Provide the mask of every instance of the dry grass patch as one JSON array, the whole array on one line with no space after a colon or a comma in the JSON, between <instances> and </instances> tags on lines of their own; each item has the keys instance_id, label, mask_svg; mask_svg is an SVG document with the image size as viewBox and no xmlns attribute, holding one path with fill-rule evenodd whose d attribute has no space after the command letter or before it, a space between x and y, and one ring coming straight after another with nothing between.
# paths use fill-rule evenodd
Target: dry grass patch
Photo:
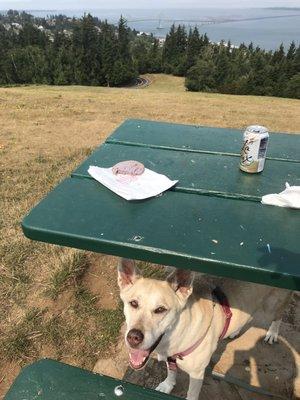
<instances>
[{"instance_id":1,"label":"dry grass patch","mask_svg":"<svg viewBox=\"0 0 300 400\"><path fill-rule=\"evenodd\" d=\"M62 255L58 260L58 267L51 275L49 281L49 288L45 291L48 296L53 299L57 299L58 295L69 285L77 286L78 282L83 275L87 268L89 264L88 263L87 254L83 252L72 252L67 254L63 253Z\"/></svg>"},{"instance_id":2,"label":"dry grass patch","mask_svg":"<svg viewBox=\"0 0 300 400\"><path fill-rule=\"evenodd\" d=\"M43 357L52 357L72 364L92 368L97 357L104 357L117 338L122 320L122 313L116 283L112 278L115 274L115 258L29 241L22 234L19 224L26 213L61 180L65 177L126 118L138 118L213 126L243 128L247 125L255 123L266 125L273 131L295 132L300 127L299 100L197 93L185 92L182 78L152 74L153 84L142 90L117 88L32 86L9 88L0 88L0 196L1 206L0 229L0 397L4 394L22 365ZM154 273L148 265L139 264L148 277Z\"/></svg>"}]
</instances>

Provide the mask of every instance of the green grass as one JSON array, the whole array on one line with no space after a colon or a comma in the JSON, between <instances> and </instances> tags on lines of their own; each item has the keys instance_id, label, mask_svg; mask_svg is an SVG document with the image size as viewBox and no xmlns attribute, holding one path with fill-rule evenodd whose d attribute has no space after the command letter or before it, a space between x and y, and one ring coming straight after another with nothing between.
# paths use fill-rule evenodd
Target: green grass
<instances>
[{"instance_id":1,"label":"green grass","mask_svg":"<svg viewBox=\"0 0 300 400\"><path fill-rule=\"evenodd\" d=\"M85 252L80 251L70 253L64 254L63 253L58 261L59 265L57 270L53 272L49 280L49 286L46 291L46 293L50 298L55 299L66 287L71 285L76 286L78 282L85 272L89 265L87 257Z\"/></svg>"},{"instance_id":2,"label":"green grass","mask_svg":"<svg viewBox=\"0 0 300 400\"><path fill-rule=\"evenodd\" d=\"M61 346L64 347L64 343L68 336L70 336L69 332L68 331L68 327L64 322L60 315L55 315L45 322L43 328L44 340L52 344L59 349Z\"/></svg>"},{"instance_id":3,"label":"green grass","mask_svg":"<svg viewBox=\"0 0 300 400\"><path fill-rule=\"evenodd\" d=\"M147 278L162 279L166 277L166 271L164 267L156 265L154 269L153 264L146 262L142 261L138 261L137 260L136 265L141 272L142 276Z\"/></svg>"},{"instance_id":4,"label":"green grass","mask_svg":"<svg viewBox=\"0 0 300 400\"><path fill-rule=\"evenodd\" d=\"M0 346L1 350L0 357L5 355L5 359L7 359L11 361L16 360L23 362L27 359L32 356L32 352L35 351L35 343L34 338L39 337L41 333L41 326L43 318L43 313L40 309L33 308L28 310L22 320L15 326L10 329L0 340Z\"/></svg>"}]
</instances>

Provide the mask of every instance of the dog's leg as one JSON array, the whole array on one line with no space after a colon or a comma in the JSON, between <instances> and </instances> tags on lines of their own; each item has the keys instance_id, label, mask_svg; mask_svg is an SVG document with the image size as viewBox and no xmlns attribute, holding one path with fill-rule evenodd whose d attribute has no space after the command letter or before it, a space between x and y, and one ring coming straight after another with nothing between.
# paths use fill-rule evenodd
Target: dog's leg
<instances>
[{"instance_id":1,"label":"dog's leg","mask_svg":"<svg viewBox=\"0 0 300 400\"><path fill-rule=\"evenodd\" d=\"M229 336L230 339L232 339L236 338L239 334L241 329L240 329L238 330L237 330L230 335Z\"/></svg>"},{"instance_id":2,"label":"dog's leg","mask_svg":"<svg viewBox=\"0 0 300 400\"><path fill-rule=\"evenodd\" d=\"M279 306L277 303L276 309L275 318L272 322L268 330L264 340L266 343L273 344L273 343L278 341L279 330L284 312L288 305L291 299L293 292L289 291L284 291L286 292L283 292L284 297L281 297L279 304Z\"/></svg>"},{"instance_id":3,"label":"dog's leg","mask_svg":"<svg viewBox=\"0 0 300 400\"><path fill-rule=\"evenodd\" d=\"M170 370L168 367L168 373L167 378L156 387L156 390L164 393L169 394L172 390L176 383L177 370Z\"/></svg>"},{"instance_id":4,"label":"dog's leg","mask_svg":"<svg viewBox=\"0 0 300 400\"><path fill-rule=\"evenodd\" d=\"M280 319L278 320L272 321L271 325L270 326L264 339L265 342L271 344L278 341L278 338L279 330L282 320Z\"/></svg>"},{"instance_id":5,"label":"dog's leg","mask_svg":"<svg viewBox=\"0 0 300 400\"><path fill-rule=\"evenodd\" d=\"M187 395L186 399L189 400L198 400L200 392L202 387L205 369L198 375L197 379L190 376L189 381L189 386Z\"/></svg>"}]
</instances>

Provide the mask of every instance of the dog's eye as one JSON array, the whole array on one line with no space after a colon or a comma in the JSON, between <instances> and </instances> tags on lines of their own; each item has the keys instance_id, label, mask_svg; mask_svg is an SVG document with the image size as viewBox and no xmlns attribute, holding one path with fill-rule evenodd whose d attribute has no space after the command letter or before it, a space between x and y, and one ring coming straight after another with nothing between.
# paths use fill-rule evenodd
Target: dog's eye
<instances>
[{"instance_id":1,"label":"dog's eye","mask_svg":"<svg viewBox=\"0 0 300 400\"><path fill-rule=\"evenodd\" d=\"M131 306L132 307L136 309L137 307L138 309L138 302L135 300L130 301L129 303Z\"/></svg>"},{"instance_id":2,"label":"dog's eye","mask_svg":"<svg viewBox=\"0 0 300 400\"><path fill-rule=\"evenodd\" d=\"M155 314L160 314L166 312L164 311L168 311L167 310L165 307L161 306L156 309L154 311Z\"/></svg>"}]
</instances>

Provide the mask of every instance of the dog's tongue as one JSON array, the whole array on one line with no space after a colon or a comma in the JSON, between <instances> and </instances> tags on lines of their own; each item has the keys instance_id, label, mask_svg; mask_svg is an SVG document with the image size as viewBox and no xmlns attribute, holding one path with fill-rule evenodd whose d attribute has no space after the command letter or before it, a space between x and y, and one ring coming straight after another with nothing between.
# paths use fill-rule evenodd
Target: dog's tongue
<instances>
[{"instance_id":1,"label":"dog's tongue","mask_svg":"<svg viewBox=\"0 0 300 400\"><path fill-rule=\"evenodd\" d=\"M149 354L150 352L149 350L131 349L129 350L130 360L133 365L138 367L138 366L142 365L145 359Z\"/></svg>"}]
</instances>

